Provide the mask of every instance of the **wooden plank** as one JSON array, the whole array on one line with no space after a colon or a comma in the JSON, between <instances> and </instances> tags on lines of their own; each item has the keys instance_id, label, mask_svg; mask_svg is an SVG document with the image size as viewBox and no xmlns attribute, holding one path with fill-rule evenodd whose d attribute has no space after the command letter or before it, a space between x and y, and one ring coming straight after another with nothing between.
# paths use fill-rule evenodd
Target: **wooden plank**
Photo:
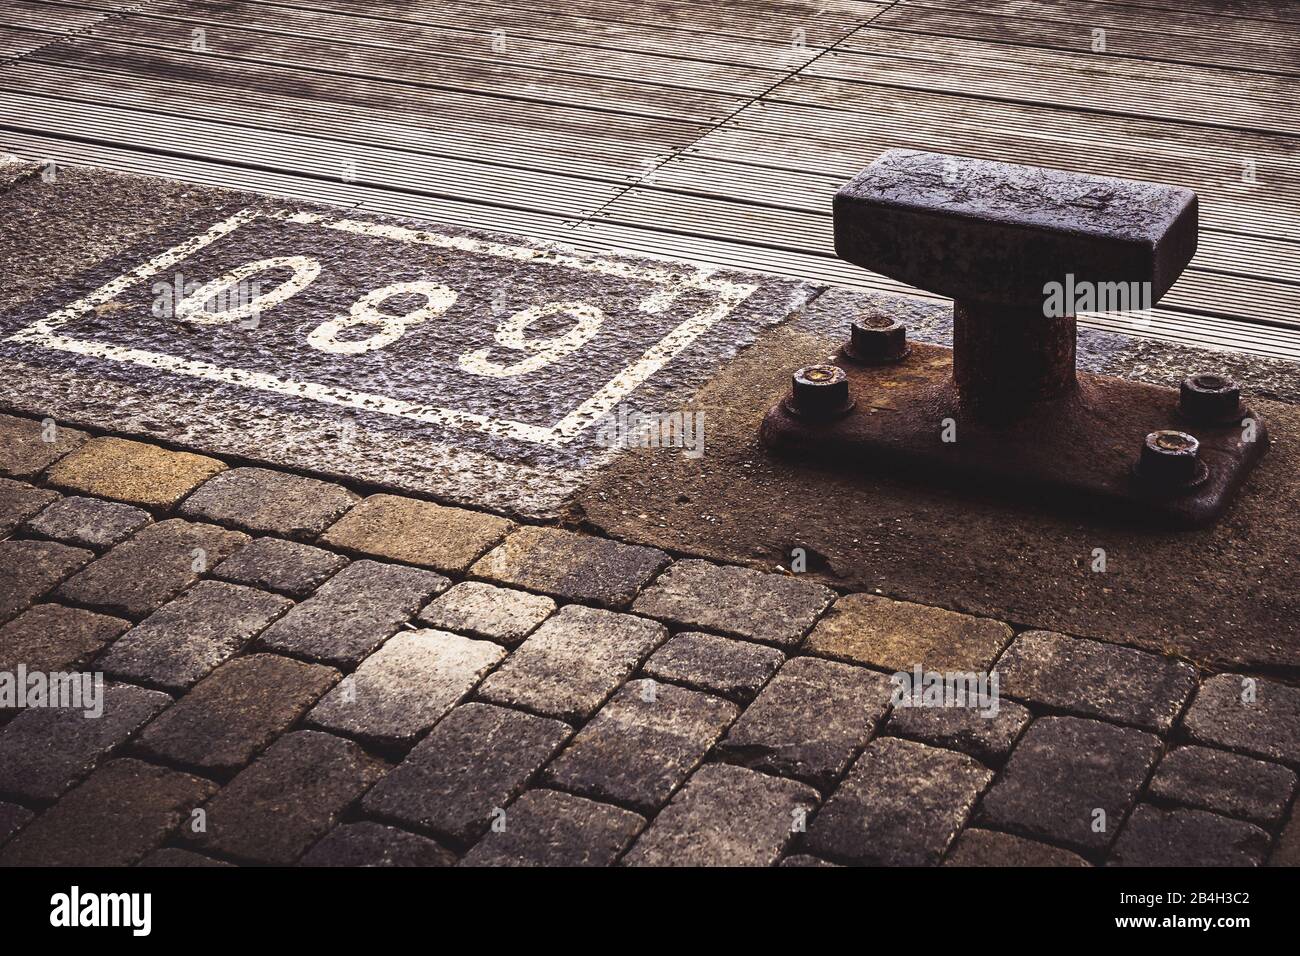
<instances>
[{"instance_id":1,"label":"wooden plank","mask_svg":"<svg viewBox=\"0 0 1300 956\"><path fill-rule=\"evenodd\" d=\"M1300 23L1300 9L1293 0L1104 0L1115 5L1141 9L1159 15L1168 12L1198 12L1230 18L1243 18L1281 23Z\"/></svg>"},{"instance_id":2,"label":"wooden plank","mask_svg":"<svg viewBox=\"0 0 1300 956\"><path fill-rule=\"evenodd\" d=\"M31 0L6 0L0 7L0 25L36 31L47 34L61 34L84 28L104 18L112 10L87 9L80 6L65 6Z\"/></svg>"}]
</instances>

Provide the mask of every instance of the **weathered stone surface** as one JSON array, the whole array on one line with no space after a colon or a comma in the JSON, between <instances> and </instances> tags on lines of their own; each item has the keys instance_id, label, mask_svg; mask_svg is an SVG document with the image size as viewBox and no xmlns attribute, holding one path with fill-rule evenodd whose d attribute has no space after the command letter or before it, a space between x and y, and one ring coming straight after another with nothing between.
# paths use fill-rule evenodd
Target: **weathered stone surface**
<instances>
[{"instance_id":1,"label":"weathered stone surface","mask_svg":"<svg viewBox=\"0 0 1300 956\"><path fill-rule=\"evenodd\" d=\"M1291 818L1279 835L1269 860L1269 866L1288 866L1293 867L1300 866L1300 814L1293 809Z\"/></svg>"},{"instance_id":2,"label":"weathered stone surface","mask_svg":"<svg viewBox=\"0 0 1300 956\"><path fill-rule=\"evenodd\" d=\"M981 804L979 818L993 826L1088 852L1102 851L1111 844L1160 752L1161 742L1157 737L1141 731L1073 717L1052 717L1035 720L1014 750L1003 773Z\"/></svg>"},{"instance_id":3,"label":"weathered stone surface","mask_svg":"<svg viewBox=\"0 0 1300 956\"><path fill-rule=\"evenodd\" d=\"M0 415L0 476L18 479L32 479L87 439L86 433L58 425L51 420L46 421Z\"/></svg>"},{"instance_id":4,"label":"weathered stone surface","mask_svg":"<svg viewBox=\"0 0 1300 956\"><path fill-rule=\"evenodd\" d=\"M316 536L359 500L358 496L339 485L263 468L244 467L228 470L208 480L183 503L180 513L196 520L231 526L259 534L270 534L288 538L308 539Z\"/></svg>"},{"instance_id":5,"label":"weathered stone surface","mask_svg":"<svg viewBox=\"0 0 1300 956\"><path fill-rule=\"evenodd\" d=\"M254 540L217 566L213 573L216 577L232 582L286 594L295 598L305 598L349 563L346 558L318 548L277 538L265 537Z\"/></svg>"},{"instance_id":6,"label":"weathered stone surface","mask_svg":"<svg viewBox=\"0 0 1300 956\"><path fill-rule=\"evenodd\" d=\"M806 781L823 790L832 784L858 749L865 745L888 707L892 689L888 676L849 665L810 658L795 658L786 663L735 723L717 749L727 761Z\"/></svg>"},{"instance_id":7,"label":"weathered stone surface","mask_svg":"<svg viewBox=\"0 0 1300 956\"><path fill-rule=\"evenodd\" d=\"M58 493L16 481L0 478L0 535L9 535L24 522L53 502L59 497Z\"/></svg>"},{"instance_id":8,"label":"weathered stone surface","mask_svg":"<svg viewBox=\"0 0 1300 956\"><path fill-rule=\"evenodd\" d=\"M112 676L173 691L184 690L244 648L252 638L293 605L288 599L261 591L219 581L201 581L179 597L160 608L115 643L96 665Z\"/></svg>"},{"instance_id":9,"label":"weathered stone surface","mask_svg":"<svg viewBox=\"0 0 1300 956\"><path fill-rule=\"evenodd\" d=\"M315 867L434 867L455 865L456 856L431 839L377 823L364 821L335 827L301 859L299 865Z\"/></svg>"},{"instance_id":10,"label":"weathered stone surface","mask_svg":"<svg viewBox=\"0 0 1300 956\"><path fill-rule=\"evenodd\" d=\"M808 849L817 855L871 865L936 865L970 814L977 799L992 778L992 773L968 756L896 738L881 738L871 743L812 822L805 841Z\"/></svg>"},{"instance_id":11,"label":"weathered stone surface","mask_svg":"<svg viewBox=\"0 0 1300 956\"><path fill-rule=\"evenodd\" d=\"M82 707L35 707L22 711L0 731L0 791L20 799L43 802L54 800L77 780L89 773L106 754L123 743L142 726L172 701L166 694L142 688L105 682L102 689L102 715L88 718L85 713L94 711L82 702Z\"/></svg>"},{"instance_id":12,"label":"weathered stone surface","mask_svg":"<svg viewBox=\"0 0 1300 956\"><path fill-rule=\"evenodd\" d=\"M152 852L137 864L141 867L174 868L222 868L234 866L227 861L220 860L187 850L173 847L165 847Z\"/></svg>"},{"instance_id":13,"label":"weathered stone surface","mask_svg":"<svg viewBox=\"0 0 1300 956\"><path fill-rule=\"evenodd\" d=\"M74 603L93 606L131 617L143 617L173 598L248 540L247 535L213 526L171 519L146 527L93 562L62 585L57 594Z\"/></svg>"},{"instance_id":14,"label":"weathered stone surface","mask_svg":"<svg viewBox=\"0 0 1300 956\"><path fill-rule=\"evenodd\" d=\"M789 576L762 573L750 569L717 565L694 559L676 562L635 601L633 608L637 613L666 620L683 627L704 629L785 646L797 644L835 595L830 589Z\"/></svg>"},{"instance_id":15,"label":"weathered stone surface","mask_svg":"<svg viewBox=\"0 0 1300 956\"><path fill-rule=\"evenodd\" d=\"M506 806L570 736L571 728L559 721L488 705L471 703L458 707L436 725L397 768L376 784L363 800L365 812L443 836L462 846L478 840L488 826L493 812Z\"/></svg>"},{"instance_id":16,"label":"weathered stone surface","mask_svg":"<svg viewBox=\"0 0 1300 956\"><path fill-rule=\"evenodd\" d=\"M554 595L562 599L624 609L645 584L669 562L669 557L661 551L552 528L526 527L516 531L502 544L475 564L471 570L472 575L503 583Z\"/></svg>"},{"instance_id":17,"label":"weathered stone surface","mask_svg":"<svg viewBox=\"0 0 1300 956\"><path fill-rule=\"evenodd\" d=\"M636 680L624 685L544 771L544 781L564 790L653 813L689 775L739 712L732 703L687 689L650 680Z\"/></svg>"},{"instance_id":18,"label":"weathered stone surface","mask_svg":"<svg viewBox=\"0 0 1300 956\"><path fill-rule=\"evenodd\" d=\"M797 854L786 857L781 863L781 867L802 868L840 868L839 864L832 863L807 854Z\"/></svg>"},{"instance_id":19,"label":"weathered stone surface","mask_svg":"<svg viewBox=\"0 0 1300 956\"><path fill-rule=\"evenodd\" d=\"M958 837L944 862L944 866L969 867L1087 867L1092 865L1085 860L1069 851L1017 836L996 831L968 828Z\"/></svg>"},{"instance_id":20,"label":"weathered stone surface","mask_svg":"<svg viewBox=\"0 0 1300 956\"><path fill-rule=\"evenodd\" d=\"M91 867L131 865L160 844L186 822L194 808L217 789L215 784L202 778L130 759L116 759L103 766L25 828L0 851L0 866L72 866Z\"/></svg>"},{"instance_id":21,"label":"weathered stone surface","mask_svg":"<svg viewBox=\"0 0 1300 956\"><path fill-rule=\"evenodd\" d=\"M563 608L543 624L481 685L478 694L485 699L571 720L589 717L667 635L666 629L656 623L629 615L574 605Z\"/></svg>"},{"instance_id":22,"label":"weathered stone surface","mask_svg":"<svg viewBox=\"0 0 1300 956\"><path fill-rule=\"evenodd\" d=\"M32 811L17 804L5 802L0 802L0 847L6 842L35 816Z\"/></svg>"},{"instance_id":23,"label":"weathered stone surface","mask_svg":"<svg viewBox=\"0 0 1300 956\"><path fill-rule=\"evenodd\" d=\"M671 866L769 866L775 864L808 814L816 807L819 797L812 788L735 766L716 764L700 768L638 839L623 861L626 865Z\"/></svg>"},{"instance_id":24,"label":"weathered stone surface","mask_svg":"<svg viewBox=\"0 0 1300 956\"><path fill-rule=\"evenodd\" d=\"M510 647L516 646L556 609L556 603L551 598L473 581L468 581L456 585L434 601L419 614L417 621L425 626L458 632L495 641Z\"/></svg>"},{"instance_id":25,"label":"weathered stone surface","mask_svg":"<svg viewBox=\"0 0 1300 956\"><path fill-rule=\"evenodd\" d=\"M334 826L342 812L384 773L385 766L352 742L314 731L298 731L281 738L206 804L207 828L204 834L186 830L185 835L195 846L243 861L275 865L290 865L314 842Z\"/></svg>"},{"instance_id":26,"label":"weathered stone surface","mask_svg":"<svg viewBox=\"0 0 1300 956\"><path fill-rule=\"evenodd\" d=\"M0 671L14 672L20 662L30 671L64 671L83 665L130 626L127 621L89 611L52 604L38 604L0 628Z\"/></svg>"},{"instance_id":27,"label":"weathered stone surface","mask_svg":"<svg viewBox=\"0 0 1300 956\"><path fill-rule=\"evenodd\" d=\"M1004 760L1031 719L1031 714L1027 709L1011 701L1000 698L996 715L985 716L986 711L976 707L895 707L884 729L885 733L967 753L987 763L998 764Z\"/></svg>"},{"instance_id":28,"label":"weathered stone surface","mask_svg":"<svg viewBox=\"0 0 1300 956\"><path fill-rule=\"evenodd\" d=\"M110 437L92 438L52 465L45 476L51 485L85 495L116 500L157 509L170 508L199 485L227 467L223 463L210 457L168 450L152 445Z\"/></svg>"},{"instance_id":29,"label":"weathered stone surface","mask_svg":"<svg viewBox=\"0 0 1300 956\"><path fill-rule=\"evenodd\" d=\"M1193 809L1162 810L1144 803L1136 808L1116 841L1108 862L1111 866L1188 866L1192 867L1253 866L1262 864L1269 848L1269 834L1252 824Z\"/></svg>"},{"instance_id":30,"label":"weathered stone surface","mask_svg":"<svg viewBox=\"0 0 1300 956\"><path fill-rule=\"evenodd\" d=\"M651 677L684 684L742 701L750 701L784 662L786 656L777 649L753 643L697 632L686 632L673 637L653 654L643 667L644 672Z\"/></svg>"},{"instance_id":31,"label":"weathered stone surface","mask_svg":"<svg viewBox=\"0 0 1300 956\"><path fill-rule=\"evenodd\" d=\"M445 572L462 573L481 555L500 541L514 527L512 522L496 516L399 496L381 494L369 497L355 507L322 537L321 542L329 547L409 564L421 565Z\"/></svg>"},{"instance_id":32,"label":"weathered stone surface","mask_svg":"<svg viewBox=\"0 0 1300 956\"><path fill-rule=\"evenodd\" d=\"M1300 764L1300 688L1261 678L1250 678L1232 674L1220 674L1207 679L1202 685L1184 720L1186 731L1197 742L1239 751L1292 764Z\"/></svg>"},{"instance_id":33,"label":"weathered stone surface","mask_svg":"<svg viewBox=\"0 0 1300 956\"><path fill-rule=\"evenodd\" d=\"M507 653L498 645L442 631L419 630L399 632L382 646L321 700L308 716L308 722L318 727L390 746L408 744L448 713Z\"/></svg>"},{"instance_id":34,"label":"weathered stone surface","mask_svg":"<svg viewBox=\"0 0 1300 956\"><path fill-rule=\"evenodd\" d=\"M269 654L255 654L229 660L193 687L184 697L145 728L137 743L145 751L170 762L218 773L235 772L299 718L338 678L338 672L323 666L304 663Z\"/></svg>"},{"instance_id":35,"label":"weathered stone surface","mask_svg":"<svg viewBox=\"0 0 1300 956\"><path fill-rule=\"evenodd\" d=\"M20 540L16 541L0 541L0 622L6 621L27 607L94 556L92 552L50 542Z\"/></svg>"},{"instance_id":36,"label":"weathered stone surface","mask_svg":"<svg viewBox=\"0 0 1300 956\"><path fill-rule=\"evenodd\" d=\"M450 586L448 579L432 572L363 560L352 563L263 633L259 643L269 648L328 662L349 665L358 663L388 638L433 596Z\"/></svg>"},{"instance_id":37,"label":"weathered stone surface","mask_svg":"<svg viewBox=\"0 0 1300 956\"><path fill-rule=\"evenodd\" d=\"M1161 732L1169 730L1196 685L1196 669L1183 662L1119 646L1042 631L1031 631L1019 635L998 662L1002 693L1035 704L1084 716L1097 717Z\"/></svg>"},{"instance_id":38,"label":"weathered stone surface","mask_svg":"<svg viewBox=\"0 0 1300 956\"><path fill-rule=\"evenodd\" d=\"M533 790L524 794L507 809L503 830L490 829L460 862L464 866L607 866L612 864L645 824L644 819L630 811L552 790Z\"/></svg>"},{"instance_id":39,"label":"weathered stone surface","mask_svg":"<svg viewBox=\"0 0 1300 956\"><path fill-rule=\"evenodd\" d=\"M1150 793L1155 797L1269 826L1281 822L1297 782L1295 773L1280 765L1208 748L1189 746L1170 751L1161 761L1149 786Z\"/></svg>"},{"instance_id":40,"label":"weathered stone surface","mask_svg":"<svg viewBox=\"0 0 1300 956\"><path fill-rule=\"evenodd\" d=\"M33 534L81 547L106 548L118 543L151 521L148 511L130 505L80 496L68 496L54 502L28 521L27 530Z\"/></svg>"},{"instance_id":41,"label":"weathered stone surface","mask_svg":"<svg viewBox=\"0 0 1300 956\"><path fill-rule=\"evenodd\" d=\"M803 647L809 653L876 667L895 672L910 671L918 664L925 670L948 671L987 671L1012 637L1012 629L1002 622L867 594L852 594L840 598L814 629Z\"/></svg>"}]
</instances>

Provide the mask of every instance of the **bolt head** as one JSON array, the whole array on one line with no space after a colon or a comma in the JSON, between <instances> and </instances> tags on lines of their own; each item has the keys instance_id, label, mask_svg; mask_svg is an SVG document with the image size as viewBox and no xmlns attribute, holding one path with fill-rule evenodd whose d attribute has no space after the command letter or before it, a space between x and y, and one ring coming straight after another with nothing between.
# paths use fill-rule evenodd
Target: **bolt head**
<instances>
[{"instance_id":1,"label":"bolt head","mask_svg":"<svg viewBox=\"0 0 1300 956\"><path fill-rule=\"evenodd\" d=\"M1199 440L1189 433L1175 430L1160 430L1149 433L1144 439L1137 468L1137 475L1151 486L1173 490L1193 487L1201 483L1209 473L1199 455Z\"/></svg>"},{"instance_id":2,"label":"bolt head","mask_svg":"<svg viewBox=\"0 0 1300 956\"><path fill-rule=\"evenodd\" d=\"M800 369L792 375L792 389L788 406L793 413L806 418L833 418L847 413L852 407L847 377L843 369L833 365L812 365Z\"/></svg>"},{"instance_id":3,"label":"bolt head","mask_svg":"<svg viewBox=\"0 0 1300 956\"><path fill-rule=\"evenodd\" d=\"M1214 373L1202 373L1187 377L1180 385L1179 412L1190 421L1208 423L1228 423L1240 420L1245 413L1242 403L1240 386L1234 381L1226 376Z\"/></svg>"},{"instance_id":4,"label":"bolt head","mask_svg":"<svg viewBox=\"0 0 1300 956\"><path fill-rule=\"evenodd\" d=\"M880 364L898 361L907 355L909 348L907 341L906 326L899 320L890 316L875 314L866 314L852 321L850 332L850 340L843 349L845 356L855 361L870 364Z\"/></svg>"}]
</instances>

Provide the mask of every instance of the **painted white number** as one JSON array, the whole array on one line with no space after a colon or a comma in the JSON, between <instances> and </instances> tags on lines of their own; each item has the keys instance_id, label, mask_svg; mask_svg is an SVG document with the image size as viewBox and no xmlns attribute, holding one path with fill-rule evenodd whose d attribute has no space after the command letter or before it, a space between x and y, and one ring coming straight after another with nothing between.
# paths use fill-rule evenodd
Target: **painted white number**
<instances>
[{"instance_id":1,"label":"painted white number","mask_svg":"<svg viewBox=\"0 0 1300 956\"><path fill-rule=\"evenodd\" d=\"M177 303L175 314L178 319L197 325L221 325L260 315L264 311L294 296L317 278L321 270L320 262L306 256L285 256L263 259L248 263L200 287ZM293 275L268 292L249 296L247 283L250 278L264 271L277 268L293 269ZM218 308L212 312L204 308L212 299L217 299Z\"/></svg>"},{"instance_id":2,"label":"painted white number","mask_svg":"<svg viewBox=\"0 0 1300 956\"><path fill-rule=\"evenodd\" d=\"M412 281L392 284L369 292L352 305L349 315L328 320L308 334L307 341L313 348L336 354L354 355L382 348L401 338L409 327L423 323L444 313L457 300L457 293L443 285L422 281ZM380 307L387 299L403 294L414 294L424 298L425 304L401 316L382 311ZM375 326L374 334L362 339L341 339L340 335L353 328Z\"/></svg>"},{"instance_id":3,"label":"painted white number","mask_svg":"<svg viewBox=\"0 0 1300 956\"><path fill-rule=\"evenodd\" d=\"M559 302L532 307L515 313L500 324L495 334L497 343L505 348L526 353L527 357L509 365L503 365L491 360L492 347L487 347L463 354L459 358L460 368L468 373L496 378L504 378L531 373L581 348L597 333L603 321L603 313L596 307L580 302ZM541 318L566 313L575 324L562 335L543 339L527 339L525 335L529 327Z\"/></svg>"}]
</instances>

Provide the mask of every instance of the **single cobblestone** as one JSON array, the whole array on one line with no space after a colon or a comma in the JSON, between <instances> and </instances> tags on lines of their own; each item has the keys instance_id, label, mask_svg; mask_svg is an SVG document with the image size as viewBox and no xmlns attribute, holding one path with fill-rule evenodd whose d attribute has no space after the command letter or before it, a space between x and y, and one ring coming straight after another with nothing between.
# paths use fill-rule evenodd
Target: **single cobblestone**
<instances>
[{"instance_id":1,"label":"single cobblestone","mask_svg":"<svg viewBox=\"0 0 1300 956\"><path fill-rule=\"evenodd\" d=\"M651 677L686 685L742 701L750 701L786 660L782 651L763 645L697 632L686 632L673 637L653 654L643 667L644 672Z\"/></svg>"},{"instance_id":2,"label":"single cobblestone","mask_svg":"<svg viewBox=\"0 0 1300 956\"><path fill-rule=\"evenodd\" d=\"M448 579L432 572L364 560L352 563L263 633L259 643L268 648L344 666L356 665L390 637L430 599L451 585Z\"/></svg>"},{"instance_id":3,"label":"single cobblestone","mask_svg":"<svg viewBox=\"0 0 1300 956\"><path fill-rule=\"evenodd\" d=\"M44 802L54 800L77 780L89 773L104 756L121 745L147 722L171 702L171 698L161 692L105 682L102 689L102 714L97 717L88 717L86 707L42 707L23 710L0 731L0 790L21 800Z\"/></svg>"},{"instance_id":4,"label":"single cobblestone","mask_svg":"<svg viewBox=\"0 0 1300 956\"><path fill-rule=\"evenodd\" d=\"M302 859L298 865L313 867L440 867L456 865L456 856L431 839L377 823L365 821L337 826L311 849Z\"/></svg>"},{"instance_id":5,"label":"single cobblestone","mask_svg":"<svg viewBox=\"0 0 1300 956\"><path fill-rule=\"evenodd\" d=\"M1116 842L1108 863L1113 866L1169 866L1202 867L1254 866L1262 864L1268 851L1269 835L1252 824L1193 809L1164 810L1144 804L1135 809Z\"/></svg>"},{"instance_id":6,"label":"single cobblestone","mask_svg":"<svg viewBox=\"0 0 1300 956\"><path fill-rule=\"evenodd\" d=\"M656 623L625 614L573 605L563 608L540 626L479 688L479 695L488 700L570 720L588 718L667 636L667 630Z\"/></svg>"},{"instance_id":7,"label":"single cobblestone","mask_svg":"<svg viewBox=\"0 0 1300 956\"><path fill-rule=\"evenodd\" d=\"M90 606L134 618L143 617L178 595L209 569L247 542L247 535L212 526L171 519L148 526L91 563L83 570L63 583L58 592L60 597L73 603Z\"/></svg>"},{"instance_id":8,"label":"single cobblestone","mask_svg":"<svg viewBox=\"0 0 1300 956\"><path fill-rule=\"evenodd\" d=\"M819 801L818 793L810 787L739 767L717 764L701 767L643 833L622 861L628 865L657 866L774 866Z\"/></svg>"},{"instance_id":9,"label":"single cobblestone","mask_svg":"<svg viewBox=\"0 0 1300 956\"><path fill-rule=\"evenodd\" d=\"M740 711L733 703L673 685L638 679L625 684L580 732L544 773L544 781L557 788L651 813L663 805L694 769Z\"/></svg>"},{"instance_id":10,"label":"single cobblestone","mask_svg":"<svg viewBox=\"0 0 1300 956\"><path fill-rule=\"evenodd\" d=\"M786 663L735 723L717 749L726 761L810 782L823 792L838 778L857 750L866 744L887 709L893 688L888 677L862 668L813 658L795 658Z\"/></svg>"},{"instance_id":11,"label":"single cobblestone","mask_svg":"<svg viewBox=\"0 0 1300 956\"><path fill-rule=\"evenodd\" d=\"M243 649L252 638L293 605L288 599L250 588L218 581L201 581L179 597L159 609L115 643L96 665L111 676L181 692Z\"/></svg>"},{"instance_id":12,"label":"single cobblestone","mask_svg":"<svg viewBox=\"0 0 1300 956\"><path fill-rule=\"evenodd\" d=\"M493 666L505 658L505 652L499 645L437 630L417 630L398 633L362 663L355 673L344 678L308 715L309 724L387 746L408 745L460 702Z\"/></svg>"},{"instance_id":13,"label":"single cobblestone","mask_svg":"<svg viewBox=\"0 0 1300 956\"><path fill-rule=\"evenodd\" d=\"M464 866L611 866L645 824L644 818L630 811L567 794L548 790L534 790L526 793L508 808L503 830L490 829L460 862Z\"/></svg>"},{"instance_id":14,"label":"single cobblestone","mask_svg":"<svg viewBox=\"0 0 1300 956\"><path fill-rule=\"evenodd\" d=\"M1241 818L1266 826L1281 823L1297 782L1296 774L1281 765L1260 761L1228 752L1195 746L1179 748L1165 755L1158 767L1149 787L1152 796L1192 807Z\"/></svg>"},{"instance_id":15,"label":"single cobblestone","mask_svg":"<svg viewBox=\"0 0 1300 956\"><path fill-rule=\"evenodd\" d=\"M925 670L948 671L987 671L1012 637L1012 629L1002 622L867 594L852 594L840 598L813 630L803 648L809 653L895 672L911 672L918 664Z\"/></svg>"},{"instance_id":16,"label":"single cobblestone","mask_svg":"<svg viewBox=\"0 0 1300 956\"><path fill-rule=\"evenodd\" d=\"M321 543L333 548L425 567L448 573L463 573L481 555L498 543L514 526L512 522L500 517L415 499L382 494L369 497L355 507L322 537Z\"/></svg>"},{"instance_id":17,"label":"single cobblestone","mask_svg":"<svg viewBox=\"0 0 1300 956\"><path fill-rule=\"evenodd\" d=\"M1085 859L1069 851L1014 835L993 831L970 828L962 832L944 862L944 866L969 867L1086 867L1092 866Z\"/></svg>"},{"instance_id":18,"label":"single cobblestone","mask_svg":"<svg viewBox=\"0 0 1300 956\"><path fill-rule=\"evenodd\" d=\"M1261 678L1250 678L1232 674L1220 674L1207 679L1202 685L1184 720L1186 731L1196 742L1238 751L1295 765L1300 763L1300 688Z\"/></svg>"},{"instance_id":19,"label":"single cobblestone","mask_svg":"<svg viewBox=\"0 0 1300 956\"><path fill-rule=\"evenodd\" d=\"M880 738L869 745L814 820L807 834L806 845L814 854L870 865L936 865L964 824L977 800L993 774L969 756L896 738Z\"/></svg>"},{"instance_id":20,"label":"single cobblestone","mask_svg":"<svg viewBox=\"0 0 1300 956\"><path fill-rule=\"evenodd\" d=\"M0 476L17 479L33 479L56 461L73 450L89 437L86 433L59 425L51 420L34 420L0 415Z\"/></svg>"},{"instance_id":21,"label":"single cobblestone","mask_svg":"<svg viewBox=\"0 0 1300 956\"><path fill-rule=\"evenodd\" d=\"M316 547L277 538L263 537L254 540L217 566L213 576L235 583L285 594L298 599L305 598L348 564L348 559Z\"/></svg>"},{"instance_id":22,"label":"single cobblestone","mask_svg":"<svg viewBox=\"0 0 1300 956\"><path fill-rule=\"evenodd\" d=\"M0 478L0 536L8 535L33 516L60 497L58 493L19 482Z\"/></svg>"},{"instance_id":23,"label":"single cobblestone","mask_svg":"<svg viewBox=\"0 0 1300 956\"><path fill-rule=\"evenodd\" d=\"M206 833L187 831L185 835L195 846L240 860L271 865L290 865L312 844L335 825L341 813L384 773L386 765L365 753L357 744L316 731L297 731L280 739L206 803Z\"/></svg>"},{"instance_id":24,"label":"single cobblestone","mask_svg":"<svg viewBox=\"0 0 1300 956\"><path fill-rule=\"evenodd\" d=\"M884 729L885 733L969 754L986 763L999 764L1006 759L1020 735L1031 721L1031 714L1025 707L1001 698L995 715L988 716L979 707L895 707Z\"/></svg>"},{"instance_id":25,"label":"single cobblestone","mask_svg":"<svg viewBox=\"0 0 1300 956\"><path fill-rule=\"evenodd\" d=\"M137 864L141 867L158 868L227 868L233 866L233 864L184 849L169 847L164 847L148 855Z\"/></svg>"},{"instance_id":26,"label":"single cobblestone","mask_svg":"<svg viewBox=\"0 0 1300 956\"><path fill-rule=\"evenodd\" d=\"M781 862L780 867L801 868L841 868L840 865L806 854L796 854L787 857Z\"/></svg>"},{"instance_id":27,"label":"single cobblestone","mask_svg":"<svg viewBox=\"0 0 1300 956\"><path fill-rule=\"evenodd\" d=\"M411 752L403 762L366 794L363 805L366 812L434 833L462 846L472 844L486 831L494 812L506 806L568 739L572 730L560 721L488 705L471 703L453 709Z\"/></svg>"},{"instance_id":28,"label":"single cobblestone","mask_svg":"<svg viewBox=\"0 0 1300 956\"><path fill-rule=\"evenodd\" d=\"M694 559L677 561L635 601L633 608L636 613L665 620L682 627L715 631L734 636L785 646L796 645L836 595L828 588L788 576L763 573L745 568L722 566Z\"/></svg>"},{"instance_id":29,"label":"single cobblestone","mask_svg":"<svg viewBox=\"0 0 1300 956\"><path fill-rule=\"evenodd\" d=\"M45 476L52 486L89 496L110 499L155 509L171 508L198 486L226 468L225 464L210 457L168 450L157 446L116 438L103 437L89 440L52 465Z\"/></svg>"},{"instance_id":30,"label":"single cobblestone","mask_svg":"<svg viewBox=\"0 0 1300 956\"><path fill-rule=\"evenodd\" d=\"M26 530L33 534L75 546L102 549L110 547L120 542L152 521L148 511L130 505L80 496L69 496L53 502L28 522Z\"/></svg>"},{"instance_id":31,"label":"single cobblestone","mask_svg":"<svg viewBox=\"0 0 1300 956\"><path fill-rule=\"evenodd\" d=\"M290 726L338 679L338 672L320 665L307 664L270 654L258 654L235 658L220 666L144 729L137 743L146 752L171 762L216 773L235 772Z\"/></svg>"},{"instance_id":32,"label":"single cobblestone","mask_svg":"<svg viewBox=\"0 0 1300 956\"><path fill-rule=\"evenodd\" d=\"M470 581L456 585L425 608L417 618L418 623L435 628L454 631L498 642L509 647L515 647L556 609L556 602L547 597Z\"/></svg>"},{"instance_id":33,"label":"single cobblestone","mask_svg":"<svg viewBox=\"0 0 1300 956\"><path fill-rule=\"evenodd\" d=\"M129 627L129 621L89 611L52 604L38 604L0 628L0 672L14 672L20 663L30 671L65 671L82 666Z\"/></svg>"},{"instance_id":34,"label":"single cobblestone","mask_svg":"<svg viewBox=\"0 0 1300 956\"><path fill-rule=\"evenodd\" d=\"M19 612L25 610L36 600L94 557L93 552L51 542L21 540L17 541L0 541L0 622L8 621Z\"/></svg>"},{"instance_id":35,"label":"single cobblestone","mask_svg":"<svg viewBox=\"0 0 1300 956\"><path fill-rule=\"evenodd\" d=\"M8 840L32 819L36 816L32 811L17 804L5 802L0 802L0 846L4 845Z\"/></svg>"},{"instance_id":36,"label":"single cobblestone","mask_svg":"<svg viewBox=\"0 0 1300 956\"><path fill-rule=\"evenodd\" d=\"M192 519L236 527L253 533L274 535L285 538L310 539L317 536L360 500L359 496L336 484L262 468L242 467L226 471L208 480L184 502L179 513Z\"/></svg>"},{"instance_id":37,"label":"single cobblestone","mask_svg":"<svg viewBox=\"0 0 1300 956\"><path fill-rule=\"evenodd\" d=\"M1159 738L1142 731L1074 717L1048 717L1035 721L1015 748L1002 775L981 803L980 822L1086 852L1102 851L1110 845L1134 802L1162 748Z\"/></svg>"},{"instance_id":38,"label":"single cobblestone","mask_svg":"<svg viewBox=\"0 0 1300 956\"><path fill-rule=\"evenodd\" d=\"M669 557L662 551L551 528L526 527L516 531L502 544L474 565L471 574L505 584L550 594L562 599L620 609L626 608L644 585L669 563Z\"/></svg>"},{"instance_id":39,"label":"single cobblestone","mask_svg":"<svg viewBox=\"0 0 1300 956\"><path fill-rule=\"evenodd\" d=\"M1163 733L1168 731L1197 685L1195 669L1186 663L1123 647L1042 631L1032 631L1019 635L997 664L1003 694L1030 703L1087 717L1097 717Z\"/></svg>"},{"instance_id":40,"label":"single cobblestone","mask_svg":"<svg viewBox=\"0 0 1300 956\"><path fill-rule=\"evenodd\" d=\"M0 866L69 866L92 867L127 866L138 861L189 820L193 809L216 790L216 785L202 778L130 759L116 759L104 765L26 827L0 851Z\"/></svg>"}]
</instances>

